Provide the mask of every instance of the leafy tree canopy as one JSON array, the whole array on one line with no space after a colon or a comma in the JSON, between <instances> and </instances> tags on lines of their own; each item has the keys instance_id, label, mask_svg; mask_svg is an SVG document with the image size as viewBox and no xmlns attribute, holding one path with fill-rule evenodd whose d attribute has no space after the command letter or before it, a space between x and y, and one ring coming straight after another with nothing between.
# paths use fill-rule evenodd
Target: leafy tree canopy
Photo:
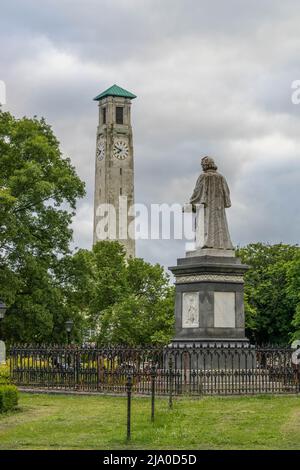
<instances>
[{"instance_id":1,"label":"leafy tree canopy","mask_svg":"<svg viewBox=\"0 0 300 470\"><path fill-rule=\"evenodd\" d=\"M287 344L295 335L296 328L300 329L300 259L298 246L279 244L272 245L256 243L237 250L237 254L243 262L249 265L250 269L245 275L246 319L246 324L248 336L257 343Z\"/></svg>"},{"instance_id":2,"label":"leafy tree canopy","mask_svg":"<svg viewBox=\"0 0 300 470\"><path fill-rule=\"evenodd\" d=\"M44 119L28 118L17 119L9 113L0 111L0 298L4 300L9 307L4 323L5 334L8 339L23 341L45 341L58 340L61 335L61 327L66 315L70 316L56 274L61 257L69 252L69 244L72 238L70 224L76 205L76 198L84 196L84 185L79 178L70 162L69 158L63 157L58 142L51 129Z\"/></svg>"},{"instance_id":3,"label":"leafy tree canopy","mask_svg":"<svg viewBox=\"0 0 300 470\"><path fill-rule=\"evenodd\" d=\"M167 343L173 337L174 317L174 289L170 286L168 277L159 265L152 265L139 258L132 258L126 260L124 247L117 242L109 241L99 241L91 251L81 249L72 257L64 261L70 265L65 271L70 273L68 291L71 292L69 299L74 309L78 308L84 312L89 321L91 328L97 328L96 338L99 344L120 344L137 345L153 343Z\"/></svg>"},{"instance_id":4,"label":"leafy tree canopy","mask_svg":"<svg viewBox=\"0 0 300 470\"><path fill-rule=\"evenodd\" d=\"M292 340L300 339L300 248L295 257L289 265L287 270L288 288L287 290L290 301L296 306L295 313L292 322L292 328L293 326L292 335Z\"/></svg>"}]
</instances>

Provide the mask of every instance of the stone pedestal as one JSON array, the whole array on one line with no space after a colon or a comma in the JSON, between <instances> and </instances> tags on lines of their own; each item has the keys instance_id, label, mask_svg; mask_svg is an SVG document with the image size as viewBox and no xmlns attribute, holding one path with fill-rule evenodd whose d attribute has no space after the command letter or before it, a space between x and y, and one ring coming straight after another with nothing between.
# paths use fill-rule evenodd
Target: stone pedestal
<instances>
[{"instance_id":1,"label":"stone pedestal","mask_svg":"<svg viewBox=\"0 0 300 470\"><path fill-rule=\"evenodd\" d=\"M234 256L234 251L228 250L225 255L222 250L211 250L207 249L187 253L186 258L177 259L177 265L169 268L175 277L176 294L175 309L175 335L172 345L182 348L197 345L204 347L211 346L215 347L222 344L226 347L242 347L247 345L248 341L245 334L244 295L244 274L249 267L241 263L239 259Z\"/></svg>"}]
</instances>

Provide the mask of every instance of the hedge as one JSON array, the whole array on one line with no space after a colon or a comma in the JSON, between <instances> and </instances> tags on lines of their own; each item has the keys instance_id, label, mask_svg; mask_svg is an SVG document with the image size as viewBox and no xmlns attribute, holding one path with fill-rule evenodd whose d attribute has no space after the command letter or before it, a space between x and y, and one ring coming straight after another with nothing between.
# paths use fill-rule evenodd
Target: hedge
<instances>
[{"instance_id":1,"label":"hedge","mask_svg":"<svg viewBox=\"0 0 300 470\"><path fill-rule=\"evenodd\" d=\"M0 413L2 413L13 409L17 407L18 403L18 392L17 388L13 385L0 385Z\"/></svg>"}]
</instances>

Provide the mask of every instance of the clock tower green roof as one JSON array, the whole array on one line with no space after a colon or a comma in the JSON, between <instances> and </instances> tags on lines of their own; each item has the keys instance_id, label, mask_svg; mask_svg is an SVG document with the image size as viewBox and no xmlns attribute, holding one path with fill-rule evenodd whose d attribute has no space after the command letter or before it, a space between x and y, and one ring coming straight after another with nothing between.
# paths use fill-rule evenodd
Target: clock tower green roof
<instances>
[{"instance_id":1,"label":"clock tower green roof","mask_svg":"<svg viewBox=\"0 0 300 470\"><path fill-rule=\"evenodd\" d=\"M115 84L101 93L94 98L95 101L98 101L104 98L109 96L118 97L122 97L132 99L136 98L136 95L122 88Z\"/></svg>"}]
</instances>

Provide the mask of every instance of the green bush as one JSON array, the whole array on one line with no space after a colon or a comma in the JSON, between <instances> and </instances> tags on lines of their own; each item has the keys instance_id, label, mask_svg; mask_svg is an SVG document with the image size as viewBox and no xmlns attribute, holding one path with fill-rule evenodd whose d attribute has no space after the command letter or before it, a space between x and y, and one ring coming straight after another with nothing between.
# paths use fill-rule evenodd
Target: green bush
<instances>
[{"instance_id":1,"label":"green bush","mask_svg":"<svg viewBox=\"0 0 300 470\"><path fill-rule=\"evenodd\" d=\"M6 412L7 411L12 410L17 407L18 401L18 392L17 388L13 385L0 385L0 413Z\"/></svg>"},{"instance_id":2,"label":"green bush","mask_svg":"<svg viewBox=\"0 0 300 470\"><path fill-rule=\"evenodd\" d=\"M0 367L0 385L6 384L10 384L11 383L10 372L8 365L4 364L1 364Z\"/></svg>"}]
</instances>

